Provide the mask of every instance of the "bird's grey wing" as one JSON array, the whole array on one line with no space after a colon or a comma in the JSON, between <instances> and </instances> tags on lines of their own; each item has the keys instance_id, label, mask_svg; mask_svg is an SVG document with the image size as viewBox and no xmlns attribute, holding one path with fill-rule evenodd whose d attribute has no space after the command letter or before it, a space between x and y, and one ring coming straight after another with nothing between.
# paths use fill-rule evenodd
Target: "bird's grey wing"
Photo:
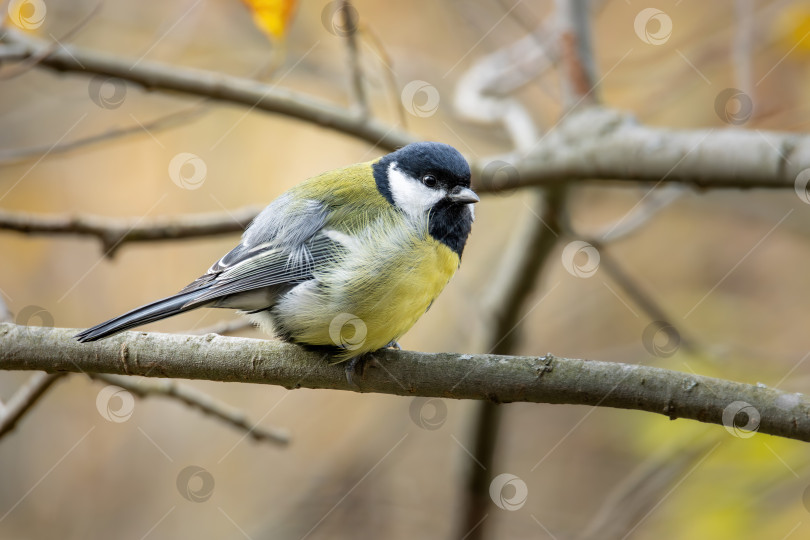
<instances>
[{"instance_id":1,"label":"bird's grey wing","mask_svg":"<svg viewBox=\"0 0 810 540\"><path fill-rule=\"evenodd\" d=\"M204 293L195 297L191 304L205 303L215 299L274 286L297 284L311 278L313 270L317 265L334 256L344 248L321 231L326 220L325 206L315 200L291 201L288 195L282 195L255 218L244 234L241 243L217 262L203 275L185 288L181 292L205 289Z\"/></svg>"}]
</instances>

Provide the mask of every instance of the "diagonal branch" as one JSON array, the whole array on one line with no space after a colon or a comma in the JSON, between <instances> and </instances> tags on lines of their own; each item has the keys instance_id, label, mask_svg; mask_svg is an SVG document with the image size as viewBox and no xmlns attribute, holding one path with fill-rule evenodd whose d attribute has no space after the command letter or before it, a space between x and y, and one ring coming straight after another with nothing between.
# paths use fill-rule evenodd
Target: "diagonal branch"
<instances>
[{"instance_id":1,"label":"diagonal branch","mask_svg":"<svg viewBox=\"0 0 810 540\"><path fill-rule=\"evenodd\" d=\"M274 85L220 73L147 61L137 63L133 60L76 46L65 46L41 59L37 65L62 72L77 72L87 75L99 75L118 78L141 86L146 89L177 92L204 97L223 102L235 103L267 112L278 113L351 135L385 149L392 150L414 141L411 136L370 118L365 118L337 106ZM18 60L24 60L47 50L48 43L8 28L1 42L13 46Z\"/></svg>"},{"instance_id":2,"label":"diagonal branch","mask_svg":"<svg viewBox=\"0 0 810 540\"><path fill-rule=\"evenodd\" d=\"M38 373L30 377L12 396L5 404L0 403L0 438L6 434L14 429L18 421L29 411L54 383L63 377L66 373L61 372L59 373Z\"/></svg>"},{"instance_id":3,"label":"diagonal branch","mask_svg":"<svg viewBox=\"0 0 810 540\"><path fill-rule=\"evenodd\" d=\"M117 219L88 215L75 215L51 216L11 212L0 210L0 229L32 234L91 236L100 239L105 256L112 257L119 248L126 243L135 242L174 240L241 233L260 210L255 207L246 207L226 213L218 213L194 214L176 217L159 218L149 222Z\"/></svg>"},{"instance_id":4,"label":"diagonal branch","mask_svg":"<svg viewBox=\"0 0 810 540\"><path fill-rule=\"evenodd\" d=\"M810 135L738 129L711 129L677 130L639 125L632 115L609 109L589 107L569 114L522 158L513 163L515 170L506 184L498 181L499 167L491 167L491 158L473 164L476 189L483 193L529 186L542 186L579 181L583 178L620 182L683 183L706 189L766 188L773 189L795 188L800 171L810 166ZM364 140L384 149L392 150L416 140L411 134L329 103L270 84L209 71L145 61L136 64L128 59L75 46L65 46L42 59L36 66L61 71L119 78L147 89L181 93L244 106L301 120ZM49 44L8 28L1 38L0 60L22 60L40 53Z\"/></svg>"},{"instance_id":5,"label":"diagonal branch","mask_svg":"<svg viewBox=\"0 0 810 540\"><path fill-rule=\"evenodd\" d=\"M374 355L387 369L366 369L359 386L348 383L343 366L328 362L323 356L283 342L218 336L188 336L130 331L92 344L80 344L73 339L76 329L19 326L5 322L0 325L0 370L46 370L50 372L78 372L273 384L291 388L324 388L399 395L488 400L498 402L527 402L589 405L647 411L667 416L725 425L730 432L743 433L743 426L760 432L810 442L810 401L803 394L791 394L771 388L645 366L562 358L548 354L542 357L455 354L381 350Z\"/></svg>"},{"instance_id":6,"label":"diagonal branch","mask_svg":"<svg viewBox=\"0 0 810 540\"><path fill-rule=\"evenodd\" d=\"M206 414L219 419L245 432L256 441L265 441L283 445L289 444L289 435L285 430L261 427L250 422L244 412L218 400L207 394L187 385L171 380L158 380L136 381L128 377L117 375L90 373L90 377L122 388L142 398L153 396L162 396L175 399Z\"/></svg>"}]
</instances>

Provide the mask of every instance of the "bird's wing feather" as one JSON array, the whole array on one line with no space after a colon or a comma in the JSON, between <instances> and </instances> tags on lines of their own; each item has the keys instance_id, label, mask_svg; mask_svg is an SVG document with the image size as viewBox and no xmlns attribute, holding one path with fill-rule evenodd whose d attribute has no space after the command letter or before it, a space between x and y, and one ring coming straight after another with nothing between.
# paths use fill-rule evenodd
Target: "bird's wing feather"
<instances>
[{"instance_id":1,"label":"bird's wing feather","mask_svg":"<svg viewBox=\"0 0 810 540\"><path fill-rule=\"evenodd\" d=\"M291 253L287 250L270 246L249 253L238 262L223 270L211 281L205 284L206 292L192 300L191 304L202 303L214 299L272 286L299 283L312 278L313 271L325 262L339 256L345 249L342 245L324 234L316 234L311 240L298 248L297 253Z\"/></svg>"}]
</instances>

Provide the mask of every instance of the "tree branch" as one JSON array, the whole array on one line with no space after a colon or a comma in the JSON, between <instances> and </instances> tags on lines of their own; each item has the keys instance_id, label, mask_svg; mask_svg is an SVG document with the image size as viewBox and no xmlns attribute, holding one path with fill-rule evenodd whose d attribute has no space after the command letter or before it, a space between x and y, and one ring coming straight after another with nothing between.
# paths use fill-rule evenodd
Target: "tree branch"
<instances>
[{"instance_id":1,"label":"tree branch","mask_svg":"<svg viewBox=\"0 0 810 540\"><path fill-rule=\"evenodd\" d=\"M346 380L344 366L328 362L326 357L283 342L218 336L187 336L129 331L92 344L80 344L72 338L76 329L19 326L7 323L0 324L0 370L45 370L49 372L79 372L272 384L289 388L323 388L413 396L427 396L460 399L484 399L497 402L528 402L589 405L648 411L674 418L684 418L724 425L731 430L752 422L739 422L739 411L758 421L759 432L810 442L810 402L801 394L790 394L760 385L752 385L651 367L556 357L550 354L539 357L426 353L386 350L374 353L377 360L386 364L386 370L366 369L358 388ZM735 409L743 401L749 408Z\"/></svg>"},{"instance_id":2,"label":"tree branch","mask_svg":"<svg viewBox=\"0 0 810 540\"><path fill-rule=\"evenodd\" d=\"M208 98L219 101L240 104L262 111L282 114L354 136L384 149L392 150L415 141L410 135L372 119L355 114L337 106L270 84L215 72L148 61L140 62L80 47L66 45L40 59L38 65L62 72L77 72L88 75L100 75L118 78L141 86L148 90L174 91ZM48 43L8 28L1 42L13 45L20 60L38 56L42 51L47 51Z\"/></svg>"},{"instance_id":3,"label":"tree branch","mask_svg":"<svg viewBox=\"0 0 810 540\"><path fill-rule=\"evenodd\" d=\"M170 380L135 381L128 377L117 375L90 373L88 375L93 379L118 386L142 398L153 396L162 396L175 399L206 414L219 419L245 432L256 441L265 441L285 445L289 443L289 434L284 430L273 428L263 428L250 422L244 412L218 400L207 394L187 385Z\"/></svg>"},{"instance_id":4,"label":"tree branch","mask_svg":"<svg viewBox=\"0 0 810 540\"><path fill-rule=\"evenodd\" d=\"M51 216L11 212L0 210L0 229L32 234L69 235L90 236L100 239L105 256L112 257L118 249L126 243L137 242L172 240L241 233L260 210L255 207L245 207L226 213L204 213L173 217L157 218L149 222L108 218L90 215L73 215Z\"/></svg>"},{"instance_id":5,"label":"tree branch","mask_svg":"<svg viewBox=\"0 0 810 540\"><path fill-rule=\"evenodd\" d=\"M543 186L580 180L584 178L622 182L684 183L707 189L772 188L794 188L798 173L810 165L810 135L734 129L677 130L639 125L631 115L610 109L589 107L568 115L521 159L514 162L515 172L506 183L498 181L499 167L491 167L491 158L473 164L476 190L483 193L529 186ZM383 149L392 150L414 141L413 136L371 118L365 118L337 106L288 90L253 80L202 70L145 61L135 64L127 59L74 46L65 46L44 58L36 65L60 71L116 77L151 90L173 91L256 108L262 111L286 115L365 140ZM48 47L47 43L8 28L1 41L10 47L0 58L21 60L37 54Z\"/></svg>"},{"instance_id":6,"label":"tree branch","mask_svg":"<svg viewBox=\"0 0 810 540\"><path fill-rule=\"evenodd\" d=\"M0 402L0 438L14 429L17 423L37 402L48 390L54 383L63 377L66 373L38 373L30 377L12 396L5 405Z\"/></svg>"},{"instance_id":7,"label":"tree branch","mask_svg":"<svg viewBox=\"0 0 810 540\"><path fill-rule=\"evenodd\" d=\"M580 181L584 178L595 180L609 180L619 183L681 183L705 189L795 188L799 172L810 166L810 135L734 129L677 130L640 125L631 114L600 107L589 107L571 113L541 139L525 157L511 163L515 170L505 182L496 175L503 169L490 166L488 162L474 163L475 189L480 192L500 191L528 186L543 186Z\"/></svg>"}]
</instances>

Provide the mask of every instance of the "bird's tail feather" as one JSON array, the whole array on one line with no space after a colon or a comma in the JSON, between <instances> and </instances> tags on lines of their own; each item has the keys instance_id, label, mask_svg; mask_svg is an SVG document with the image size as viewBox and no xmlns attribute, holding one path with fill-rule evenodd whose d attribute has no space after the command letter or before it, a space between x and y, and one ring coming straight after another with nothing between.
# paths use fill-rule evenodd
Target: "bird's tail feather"
<instances>
[{"instance_id":1,"label":"bird's tail feather","mask_svg":"<svg viewBox=\"0 0 810 540\"><path fill-rule=\"evenodd\" d=\"M140 307L81 332L74 336L78 341L83 342L95 341L122 331L127 330L148 323L153 322L206 305L210 302L194 303L195 299L206 291L203 289L199 289L194 291L184 292L162 299Z\"/></svg>"}]
</instances>

